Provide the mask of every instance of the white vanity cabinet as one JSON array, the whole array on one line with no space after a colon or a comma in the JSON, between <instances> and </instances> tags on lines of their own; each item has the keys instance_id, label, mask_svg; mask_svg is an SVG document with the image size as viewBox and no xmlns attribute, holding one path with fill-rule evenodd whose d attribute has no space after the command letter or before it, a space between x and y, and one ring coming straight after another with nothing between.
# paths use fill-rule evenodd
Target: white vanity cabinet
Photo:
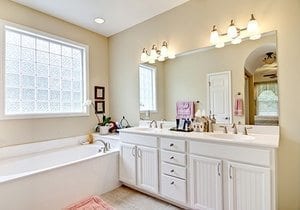
<instances>
[{"instance_id":1,"label":"white vanity cabinet","mask_svg":"<svg viewBox=\"0 0 300 210\"><path fill-rule=\"evenodd\" d=\"M213 210L276 210L276 149L279 144L275 142L277 138L269 135L254 136L260 140L241 140L237 139L231 140L218 139L202 133L180 133L161 130L156 130L151 134L147 131L142 131L137 129L137 134L133 128L120 133L121 142L120 165L120 181L137 189L178 205L186 209Z\"/></svg>"},{"instance_id":2,"label":"white vanity cabinet","mask_svg":"<svg viewBox=\"0 0 300 210\"><path fill-rule=\"evenodd\" d=\"M271 194L275 195L274 189L271 188L272 181L275 177L274 162L272 159L273 152L268 149L259 149L250 147L246 147L218 144L190 141L190 188L191 192L190 197L192 208L204 210L255 210L275 210L275 204L271 202Z\"/></svg>"},{"instance_id":3,"label":"white vanity cabinet","mask_svg":"<svg viewBox=\"0 0 300 210\"><path fill-rule=\"evenodd\" d=\"M122 142L120 151L120 173L119 177L122 182L129 184L150 192L154 193L158 193L158 158L157 139L156 137L131 134L125 134L121 135Z\"/></svg>"}]
</instances>

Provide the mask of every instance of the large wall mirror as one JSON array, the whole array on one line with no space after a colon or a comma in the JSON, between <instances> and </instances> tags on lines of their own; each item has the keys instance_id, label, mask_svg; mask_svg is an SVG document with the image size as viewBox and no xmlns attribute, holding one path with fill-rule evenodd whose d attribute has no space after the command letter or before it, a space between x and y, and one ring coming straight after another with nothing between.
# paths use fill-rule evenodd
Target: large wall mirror
<instances>
[{"instance_id":1,"label":"large wall mirror","mask_svg":"<svg viewBox=\"0 0 300 210\"><path fill-rule=\"evenodd\" d=\"M219 49L210 47L208 48L198 49L177 55L175 59L158 62L154 64L140 64L139 68L140 76L140 115L141 119L149 119L150 112L150 119L162 120L163 119L172 121L176 119L176 103L180 101L183 102L194 102L195 106L195 111L199 110L207 115L214 114L220 118L216 119L221 123L234 123L265 125L278 125L279 107L278 93L276 49L276 32L269 32L262 35L261 39L257 40L245 40L241 43L236 45L229 45Z\"/></svg>"}]
</instances>

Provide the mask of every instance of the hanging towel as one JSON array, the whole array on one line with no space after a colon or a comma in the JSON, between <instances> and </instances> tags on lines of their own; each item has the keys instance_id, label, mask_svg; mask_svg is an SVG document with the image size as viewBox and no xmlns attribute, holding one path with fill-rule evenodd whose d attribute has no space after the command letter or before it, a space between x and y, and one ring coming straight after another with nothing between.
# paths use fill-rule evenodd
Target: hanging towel
<instances>
[{"instance_id":1,"label":"hanging towel","mask_svg":"<svg viewBox=\"0 0 300 210\"><path fill-rule=\"evenodd\" d=\"M182 118L186 119L190 119L194 118L194 102L190 102L178 101L176 104L176 119L182 119Z\"/></svg>"},{"instance_id":2,"label":"hanging towel","mask_svg":"<svg viewBox=\"0 0 300 210\"><path fill-rule=\"evenodd\" d=\"M89 197L67 207L62 210L113 210L113 208L102 200L102 199L97 196L93 196Z\"/></svg>"},{"instance_id":3,"label":"hanging towel","mask_svg":"<svg viewBox=\"0 0 300 210\"><path fill-rule=\"evenodd\" d=\"M237 97L235 98L234 111L234 115L237 116L242 116L243 114L243 98L239 97Z\"/></svg>"}]
</instances>

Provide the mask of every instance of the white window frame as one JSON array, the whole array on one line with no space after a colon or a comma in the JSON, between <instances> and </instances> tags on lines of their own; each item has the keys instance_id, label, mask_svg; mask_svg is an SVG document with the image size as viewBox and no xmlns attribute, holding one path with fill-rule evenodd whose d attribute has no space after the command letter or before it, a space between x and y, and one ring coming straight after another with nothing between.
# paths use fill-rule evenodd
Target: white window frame
<instances>
[{"instance_id":1,"label":"white window frame","mask_svg":"<svg viewBox=\"0 0 300 210\"><path fill-rule=\"evenodd\" d=\"M157 87L158 83L157 78L158 78L157 73L157 67L155 66L144 64L140 64L139 67L139 112L141 113L145 113L149 111L152 113L157 113L158 111L158 100ZM154 101L155 99L154 105L155 103L155 109L153 110L141 110L140 107L140 67L149 68L153 69L154 71L154 79L153 83L154 83L153 85L154 91L153 91L155 95L154 96Z\"/></svg>"},{"instance_id":2,"label":"white window frame","mask_svg":"<svg viewBox=\"0 0 300 210\"><path fill-rule=\"evenodd\" d=\"M82 83L83 89L83 102L87 100L89 95L89 46L81 43L76 42L72 40L58 36L45 32L28 27L0 19L0 58L1 56L0 63L0 120L26 119L43 118L69 117L89 116L89 107L83 107L83 112L53 113L31 114L33 113L25 114L19 114L11 115L13 114L5 115L5 51L6 47L5 38L5 27L11 27L15 29L19 29L33 34L38 37L45 38L48 40L52 40L59 43L66 44L70 46L79 47L83 50L83 57L82 61L83 69L83 79L82 77L83 85Z\"/></svg>"}]
</instances>

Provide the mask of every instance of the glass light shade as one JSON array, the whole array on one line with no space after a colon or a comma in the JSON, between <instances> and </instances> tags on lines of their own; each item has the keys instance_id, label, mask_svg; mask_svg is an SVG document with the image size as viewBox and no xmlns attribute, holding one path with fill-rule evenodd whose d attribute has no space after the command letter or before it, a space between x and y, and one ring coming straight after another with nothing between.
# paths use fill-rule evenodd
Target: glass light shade
<instances>
[{"instance_id":1,"label":"glass light shade","mask_svg":"<svg viewBox=\"0 0 300 210\"><path fill-rule=\"evenodd\" d=\"M222 41L218 42L215 46L217 48L221 48L225 46L224 42L220 42Z\"/></svg>"},{"instance_id":2,"label":"glass light shade","mask_svg":"<svg viewBox=\"0 0 300 210\"><path fill-rule=\"evenodd\" d=\"M143 52L141 55L141 62L147 62L149 59L149 57L146 52Z\"/></svg>"},{"instance_id":3,"label":"glass light shade","mask_svg":"<svg viewBox=\"0 0 300 210\"><path fill-rule=\"evenodd\" d=\"M255 20L250 20L247 25L247 30L249 34L253 34L258 32L259 30L258 22L254 19Z\"/></svg>"},{"instance_id":4,"label":"glass light shade","mask_svg":"<svg viewBox=\"0 0 300 210\"><path fill-rule=\"evenodd\" d=\"M165 57L161 55L158 57L158 61L165 61Z\"/></svg>"},{"instance_id":5,"label":"glass light shade","mask_svg":"<svg viewBox=\"0 0 300 210\"><path fill-rule=\"evenodd\" d=\"M213 44L217 44L218 43L220 38L219 37L218 31L217 30L213 30L211 33L210 38L210 43Z\"/></svg>"},{"instance_id":6,"label":"glass light shade","mask_svg":"<svg viewBox=\"0 0 300 210\"><path fill-rule=\"evenodd\" d=\"M238 32L237 29L235 25L232 25L228 27L227 33L228 37L232 38L233 39L238 36Z\"/></svg>"},{"instance_id":7,"label":"glass light shade","mask_svg":"<svg viewBox=\"0 0 300 210\"><path fill-rule=\"evenodd\" d=\"M168 55L169 60L170 59L174 59L175 57L175 53L173 52L169 52Z\"/></svg>"},{"instance_id":8,"label":"glass light shade","mask_svg":"<svg viewBox=\"0 0 300 210\"><path fill-rule=\"evenodd\" d=\"M242 42L240 41L242 41L240 37L238 37L234 39L230 42L233 44L238 44Z\"/></svg>"},{"instance_id":9,"label":"glass light shade","mask_svg":"<svg viewBox=\"0 0 300 210\"><path fill-rule=\"evenodd\" d=\"M158 55L156 51L156 49L152 49L150 52L150 55L151 59L155 59L159 56Z\"/></svg>"},{"instance_id":10,"label":"glass light shade","mask_svg":"<svg viewBox=\"0 0 300 210\"><path fill-rule=\"evenodd\" d=\"M155 63L155 59L151 58L150 58L148 62L151 64L154 64Z\"/></svg>"},{"instance_id":11,"label":"glass light shade","mask_svg":"<svg viewBox=\"0 0 300 210\"><path fill-rule=\"evenodd\" d=\"M167 57L168 55L168 50L167 46L163 45L160 51L161 51L161 54L160 55L164 57Z\"/></svg>"}]
</instances>

